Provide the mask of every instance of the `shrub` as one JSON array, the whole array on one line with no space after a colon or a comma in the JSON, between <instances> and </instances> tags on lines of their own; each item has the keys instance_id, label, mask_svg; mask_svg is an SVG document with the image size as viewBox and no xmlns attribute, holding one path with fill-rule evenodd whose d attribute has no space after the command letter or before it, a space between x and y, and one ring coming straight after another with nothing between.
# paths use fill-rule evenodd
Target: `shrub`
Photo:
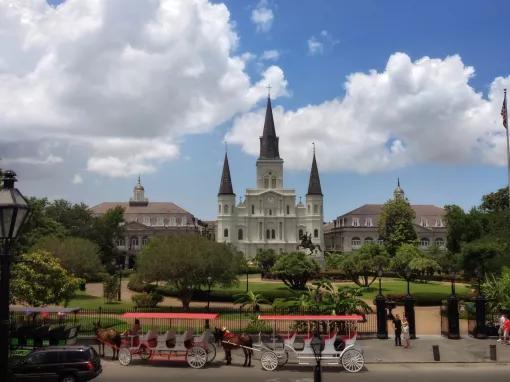
<instances>
[{"instance_id":1,"label":"shrub","mask_svg":"<svg viewBox=\"0 0 510 382\"><path fill-rule=\"evenodd\" d=\"M163 301L163 297L160 293L156 292L151 292L153 293L146 293L136 294L132 296L132 300L135 305L135 307L140 308L154 308L158 305L157 304Z\"/></svg>"},{"instance_id":2,"label":"shrub","mask_svg":"<svg viewBox=\"0 0 510 382\"><path fill-rule=\"evenodd\" d=\"M245 332L250 334L267 333L271 333L272 331L272 326L267 323L258 319L256 316L255 316L250 319L250 321L244 331Z\"/></svg>"}]
</instances>

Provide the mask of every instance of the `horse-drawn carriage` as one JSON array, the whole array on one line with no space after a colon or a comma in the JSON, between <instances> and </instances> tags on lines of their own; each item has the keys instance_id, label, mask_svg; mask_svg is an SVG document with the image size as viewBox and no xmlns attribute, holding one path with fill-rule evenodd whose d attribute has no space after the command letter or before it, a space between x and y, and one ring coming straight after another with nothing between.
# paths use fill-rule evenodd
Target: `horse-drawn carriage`
<instances>
[{"instance_id":1,"label":"horse-drawn carriage","mask_svg":"<svg viewBox=\"0 0 510 382\"><path fill-rule=\"evenodd\" d=\"M186 361L191 368L203 368L208 362L212 362L216 356L216 348L213 342L213 337L211 333L208 329L204 330L199 336L195 336L193 329L189 328L180 334L176 334L180 325L174 325L185 320L212 320L217 319L219 315L215 313L125 313L122 317L126 319L136 319L144 321L161 320L169 320L168 329L162 335L157 327L152 327L144 335L127 335L123 338L119 351L118 357L120 364L126 366L130 364L134 355L143 360L182 361Z\"/></svg>"},{"instance_id":2,"label":"horse-drawn carriage","mask_svg":"<svg viewBox=\"0 0 510 382\"><path fill-rule=\"evenodd\" d=\"M262 368L269 371L275 370L279 366L285 365L289 359L289 355L295 356L299 364L306 365L316 359L311 345L313 334L321 328L324 334L320 336L321 340L321 352L320 359L329 365L342 365L347 372L360 372L364 364L364 359L362 350L356 347L356 323L364 318L358 315L259 315L258 320L273 321L274 330L272 336L265 338L260 334L258 341L253 345L254 349L261 354L260 359ZM287 325L287 334L277 334L277 322L295 321L295 325ZM298 334L299 328L304 334Z\"/></svg>"},{"instance_id":3,"label":"horse-drawn carriage","mask_svg":"<svg viewBox=\"0 0 510 382\"><path fill-rule=\"evenodd\" d=\"M20 349L33 349L31 348L53 345L71 345L75 343L78 335L79 327L76 323L76 318L79 308L49 307L19 307L15 306L10 308L11 316L10 339L10 346L12 351ZM71 314L75 316L70 320L68 319Z\"/></svg>"}]
</instances>

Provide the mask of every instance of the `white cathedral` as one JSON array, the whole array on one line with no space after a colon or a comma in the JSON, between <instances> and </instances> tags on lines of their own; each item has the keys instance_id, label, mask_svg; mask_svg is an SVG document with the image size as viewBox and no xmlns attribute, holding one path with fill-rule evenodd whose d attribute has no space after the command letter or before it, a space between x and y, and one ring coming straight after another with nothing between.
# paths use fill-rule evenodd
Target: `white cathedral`
<instances>
[{"instance_id":1,"label":"white cathedral","mask_svg":"<svg viewBox=\"0 0 510 382\"><path fill-rule=\"evenodd\" d=\"M236 205L236 197L233 189L229 166L227 152L225 156L222 175L218 195L217 241L231 243L250 258L255 256L258 250L273 249L276 253L296 251L301 242L301 238L305 235L311 238L312 243L324 250L323 217L323 197L316 160L314 152L305 204L300 201L296 204L296 194L294 189L284 187L283 159L279 156L279 139L276 135L270 98L268 97L263 134L260 138L260 154L256 163L257 187L247 189L244 200Z\"/></svg>"}]
</instances>

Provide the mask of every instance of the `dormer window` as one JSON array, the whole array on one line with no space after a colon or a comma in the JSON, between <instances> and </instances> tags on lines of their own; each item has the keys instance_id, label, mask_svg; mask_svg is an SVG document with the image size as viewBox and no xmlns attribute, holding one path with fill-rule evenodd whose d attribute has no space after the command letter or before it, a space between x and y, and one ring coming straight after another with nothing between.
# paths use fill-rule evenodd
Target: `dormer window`
<instances>
[{"instance_id":1,"label":"dormer window","mask_svg":"<svg viewBox=\"0 0 510 382\"><path fill-rule=\"evenodd\" d=\"M359 227L360 225L359 219L358 217L354 217L353 219L352 217L352 226L355 227Z\"/></svg>"},{"instance_id":2,"label":"dormer window","mask_svg":"<svg viewBox=\"0 0 510 382\"><path fill-rule=\"evenodd\" d=\"M364 222L365 227L373 227L373 225L372 218L370 217L365 219L365 224Z\"/></svg>"},{"instance_id":3,"label":"dormer window","mask_svg":"<svg viewBox=\"0 0 510 382\"><path fill-rule=\"evenodd\" d=\"M427 219L422 217L420 221L420 225L423 227L428 227L428 221Z\"/></svg>"}]
</instances>

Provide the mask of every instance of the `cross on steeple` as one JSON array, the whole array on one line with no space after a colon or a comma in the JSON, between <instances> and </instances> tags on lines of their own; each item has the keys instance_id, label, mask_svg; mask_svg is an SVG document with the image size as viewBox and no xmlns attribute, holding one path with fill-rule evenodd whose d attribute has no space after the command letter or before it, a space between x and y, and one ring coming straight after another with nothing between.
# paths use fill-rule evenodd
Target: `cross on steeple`
<instances>
[{"instance_id":1,"label":"cross on steeple","mask_svg":"<svg viewBox=\"0 0 510 382\"><path fill-rule=\"evenodd\" d=\"M268 97L270 97L270 91L272 87L269 83L266 87L268 90Z\"/></svg>"}]
</instances>

